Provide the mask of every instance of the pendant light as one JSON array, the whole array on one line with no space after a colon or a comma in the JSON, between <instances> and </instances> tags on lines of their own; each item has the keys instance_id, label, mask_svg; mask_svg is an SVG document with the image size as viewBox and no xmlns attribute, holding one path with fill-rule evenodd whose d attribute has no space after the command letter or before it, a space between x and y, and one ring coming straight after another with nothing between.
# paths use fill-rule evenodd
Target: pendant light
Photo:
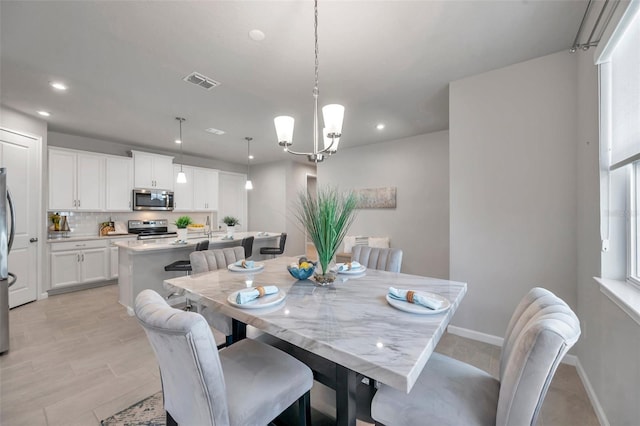
<instances>
[{"instance_id":1,"label":"pendant light","mask_svg":"<svg viewBox=\"0 0 640 426\"><path fill-rule=\"evenodd\" d=\"M250 150L250 143L252 139L251 137L245 137L245 140L247 140L247 153L248 151L247 158L247 180L245 185L245 189L247 190L251 190L253 189L253 185L249 175L250 169L250 161L251 157Z\"/></svg>"},{"instance_id":2,"label":"pendant light","mask_svg":"<svg viewBox=\"0 0 640 426\"><path fill-rule=\"evenodd\" d=\"M180 171L177 175L176 183L187 183L186 175L183 171L183 151L182 144L183 146L182 135L182 122L186 121L185 118L177 117L176 118L179 122L179 138L176 142L180 144L180 162L181 162L180 166Z\"/></svg>"},{"instance_id":3,"label":"pendant light","mask_svg":"<svg viewBox=\"0 0 640 426\"><path fill-rule=\"evenodd\" d=\"M315 79L313 91L314 105L313 138L313 152L297 152L290 149L292 143L294 124L294 118L290 116L277 116L274 120L279 146L283 147L285 152L295 155L307 156L308 160L317 164L322 161L328 156L336 153L338 148L339 140L342 134L342 127L345 109L343 105L335 104L325 105L322 109L324 124L322 131L322 140L324 144L324 148L320 147L318 139L319 128L318 121L319 71L318 48L318 1L314 0L314 26L315 48Z\"/></svg>"}]
</instances>

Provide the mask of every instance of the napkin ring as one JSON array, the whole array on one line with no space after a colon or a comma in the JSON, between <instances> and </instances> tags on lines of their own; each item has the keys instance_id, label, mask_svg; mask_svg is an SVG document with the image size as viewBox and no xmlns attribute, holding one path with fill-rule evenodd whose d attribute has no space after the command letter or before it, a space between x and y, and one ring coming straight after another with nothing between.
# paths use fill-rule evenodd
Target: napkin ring
<instances>
[{"instance_id":1,"label":"napkin ring","mask_svg":"<svg viewBox=\"0 0 640 426\"><path fill-rule=\"evenodd\" d=\"M415 292L413 291L407 291L406 298L409 303L414 303L414 296Z\"/></svg>"},{"instance_id":2,"label":"napkin ring","mask_svg":"<svg viewBox=\"0 0 640 426\"><path fill-rule=\"evenodd\" d=\"M258 286L254 288L259 292L259 298L265 295L265 290L263 286Z\"/></svg>"}]
</instances>

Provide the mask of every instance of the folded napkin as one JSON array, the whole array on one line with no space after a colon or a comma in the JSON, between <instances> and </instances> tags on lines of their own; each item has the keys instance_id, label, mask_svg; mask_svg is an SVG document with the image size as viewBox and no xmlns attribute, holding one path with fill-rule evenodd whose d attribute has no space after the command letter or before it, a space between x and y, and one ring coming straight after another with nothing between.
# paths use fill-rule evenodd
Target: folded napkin
<instances>
[{"instance_id":1,"label":"folded napkin","mask_svg":"<svg viewBox=\"0 0 640 426\"><path fill-rule=\"evenodd\" d=\"M253 269L254 267L254 263L256 263L252 260L242 260L234 263L234 265L242 268L249 269Z\"/></svg>"},{"instance_id":2,"label":"folded napkin","mask_svg":"<svg viewBox=\"0 0 640 426\"><path fill-rule=\"evenodd\" d=\"M354 261L350 262L337 264L338 268L336 269L340 272L341 271L347 271L356 269L361 269L362 265L358 262L357 261Z\"/></svg>"},{"instance_id":3,"label":"folded napkin","mask_svg":"<svg viewBox=\"0 0 640 426\"><path fill-rule=\"evenodd\" d=\"M259 286L250 290L244 290L237 293L236 303L240 304L244 304L251 301L264 296L277 293L279 291L277 286Z\"/></svg>"},{"instance_id":4,"label":"folded napkin","mask_svg":"<svg viewBox=\"0 0 640 426\"><path fill-rule=\"evenodd\" d=\"M430 309L435 310L439 309L443 306L444 302L443 301L426 296L424 294L420 294L410 290L397 289L393 287L389 287L389 296L394 299L416 304L421 305Z\"/></svg>"}]
</instances>

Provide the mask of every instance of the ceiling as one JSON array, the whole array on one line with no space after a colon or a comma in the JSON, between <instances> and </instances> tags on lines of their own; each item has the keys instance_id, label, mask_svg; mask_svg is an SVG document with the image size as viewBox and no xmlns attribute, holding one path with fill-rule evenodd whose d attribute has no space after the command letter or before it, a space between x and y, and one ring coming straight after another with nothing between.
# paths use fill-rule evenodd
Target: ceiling
<instances>
[{"instance_id":1,"label":"ceiling","mask_svg":"<svg viewBox=\"0 0 640 426\"><path fill-rule=\"evenodd\" d=\"M312 150L314 56L313 29L313 3L309 1L260 1L76 2L54 1L1 1L0 6L0 101L7 106L35 117L38 110L50 111L49 130L86 136L177 153L178 115L187 118L183 126L184 153L239 163L246 162L246 136L254 137L251 148L257 164L291 158L278 147L272 118L278 115L293 115L296 120L292 150ZM340 149L448 129L448 82L461 78L570 48L585 9L585 1L512 0L508 1L449 1L322 1L319 5L319 105L342 103L346 109ZM209 91L182 80L195 71L222 83ZM50 81L63 81L70 89L60 94L49 87ZM259 43L247 35L252 28L262 30L267 37ZM204 131L211 127L227 132L219 137ZM379 121L387 125L381 132L375 128Z\"/></svg>"}]
</instances>

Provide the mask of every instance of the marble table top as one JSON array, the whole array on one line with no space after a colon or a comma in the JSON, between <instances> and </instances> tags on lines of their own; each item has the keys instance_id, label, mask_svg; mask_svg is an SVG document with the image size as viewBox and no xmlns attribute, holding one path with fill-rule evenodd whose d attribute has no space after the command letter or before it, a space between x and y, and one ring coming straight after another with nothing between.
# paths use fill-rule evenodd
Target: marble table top
<instances>
[{"instance_id":1,"label":"marble table top","mask_svg":"<svg viewBox=\"0 0 640 426\"><path fill-rule=\"evenodd\" d=\"M164 282L165 288L186 290L189 298L288 342L373 379L408 393L414 384L459 305L466 292L467 283L369 269L362 275L339 275L333 286L319 287L309 280L298 281L289 275L285 267L298 259L285 256L261 262L266 267L255 274L222 270L171 279ZM405 312L390 306L385 299L389 286L406 289L435 293L448 299L452 305L449 310L439 314L423 315ZM235 291L258 285L276 285L287 293L285 300L277 305L260 309L242 309L232 306L226 299Z\"/></svg>"}]
</instances>

